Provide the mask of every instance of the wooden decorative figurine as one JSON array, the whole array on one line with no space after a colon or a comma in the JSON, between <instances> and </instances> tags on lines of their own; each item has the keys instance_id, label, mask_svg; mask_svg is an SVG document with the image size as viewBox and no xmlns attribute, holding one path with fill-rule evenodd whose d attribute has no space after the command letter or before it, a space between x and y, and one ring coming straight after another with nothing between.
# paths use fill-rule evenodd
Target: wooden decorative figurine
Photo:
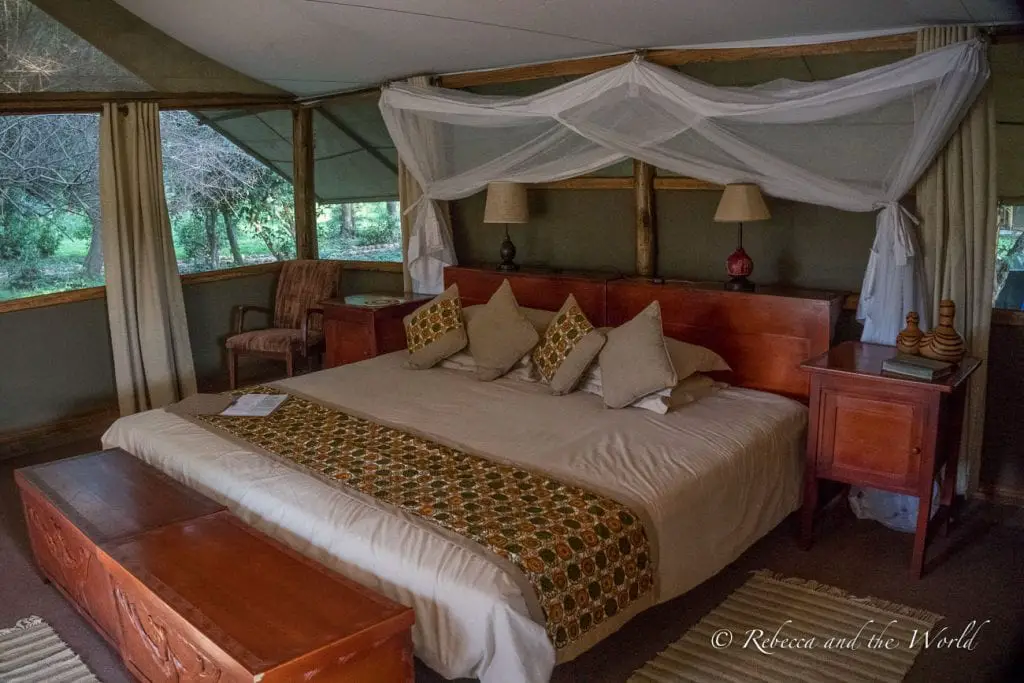
<instances>
[{"instance_id":1,"label":"wooden decorative figurine","mask_svg":"<svg viewBox=\"0 0 1024 683\"><path fill-rule=\"evenodd\" d=\"M911 310L906 317L906 328L899 333L896 339L896 345L899 351L904 354L915 355L919 354L919 346L923 334L919 327L919 314Z\"/></svg>"},{"instance_id":2,"label":"wooden decorative figurine","mask_svg":"<svg viewBox=\"0 0 1024 683\"><path fill-rule=\"evenodd\" d=\"M966 353L964 341L954 328L953 323L955 315L955 303L951 300L941 300L939 306L939 324L928 334L923 337L919 345L919 351L921 355L931 359L955 363L959 362Z\"/></svg>"}]
</instances>

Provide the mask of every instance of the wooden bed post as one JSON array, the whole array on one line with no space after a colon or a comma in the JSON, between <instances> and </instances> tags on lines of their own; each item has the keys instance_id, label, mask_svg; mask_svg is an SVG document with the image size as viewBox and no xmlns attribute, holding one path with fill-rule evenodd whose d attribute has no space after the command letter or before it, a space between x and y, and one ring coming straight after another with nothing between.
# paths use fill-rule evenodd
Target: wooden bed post
<instances>
[{"instance_id":1,"label":"wooden bed post","mask_svg":"<svg viewBox=\"0 0 1024 683\"><path fill-rule=\"evenodd\" d=\"M296 259L314 259L318 257L318 251L316 229L316 211L314 179L314 157L313 112L312 108L295 108L293 112L293 183L295 212Z\"/></svg>"},{"instance_id":2,"label":"wooden bed post","mask_svg":"<svg viewBox=\"0 0 1024 683\"><path fill-rule=\"evenodd\" d=\"M645 277L655 277L657 254L656 229L656 219L654 211L654 167L644 162L635 159L633 163L634 173L636 249L636 270L638 275Z\"/></svg>"}]
</instances>

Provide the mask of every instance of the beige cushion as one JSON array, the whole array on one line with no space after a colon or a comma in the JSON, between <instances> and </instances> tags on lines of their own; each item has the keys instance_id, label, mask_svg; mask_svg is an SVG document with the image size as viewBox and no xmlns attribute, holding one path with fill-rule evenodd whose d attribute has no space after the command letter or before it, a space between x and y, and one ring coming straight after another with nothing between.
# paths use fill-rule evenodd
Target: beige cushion
<instances>
[{"instance_id":1,"label":"beige cushion","mask_svg":"<svg viewBox=\"0 0 1024 683\"><path fill-rule=\"evenodd\" d=\"M408 347L409 356L405 365L412 369L424 369L432 367L444 359L463 349L467 344L467 335L464 323L457 285L454 284L445 291L403 319Z\"/></svg>"},{"instance_id":2,"label":"beige cushion","mask_svg":"<svg viewBox=\"0 0 1024 683\"><path fill-rule=\"evenodd\" d=\"M525 355L530 352L540 339L533 325L519 309L509 283L506 279L484 307L473 315L467 326L469 343L468 348L477 366L476 377L484 381L490 381L507 373Z\"/></svg>"},{"instance_id":3,"label":"beige cushion","mask_svg":"<svg viewBox=\"0 0 1024 683\"><path fill-rule=\"evenodd\" d=\"M272 328L268 329L253 330L234 335L226 340L225 344L228 349L269 353L278 353L282 354L299 351L302 346L302 335L300 329L285 329ZM319 343L323 338L322 332L315 330L307 330L306 346L313 346Z\"/></svg>"},{"instance_id":4,"label":"beige cushion","mask_svg":"<svg viewBox=\"0 0 1024 683\"><path fill-rule=\"evenodd\" d=\"M681 380L697 373L702 373L731 370L730 366L716 353L710 349L670 338L666 338L665 343L672 363L678 376Z\"/></svg>"},{"instance_id":5,"label":"beige cushion","mask_svg":"<svg viewBox=\"0 0 1024 683\"><path fill-rule=\"evenodd\" d=\"M605 405L612 408L623 408L643 396L676 385L678 378L668 353L663 336L659 302L655 301L628 322L608 332L606 342L598 357L602 376L602 388Z\"/></svg>"},{"instance_id":6,"label":"beige cushion","mask_svg":"<svg viewBox=\"0 0 1024 683\"><path fill-rule=\"evenodd\" d=\"M580 308L571 293L546 329L539 343L532 352L532 359L538 371L556 395L566 394L574 390L585 372L605 344L605 335L595 329Z\"/></svg>"},{"instance_id":7,"label":"beige cushion","mask_svg":"<svg viewBox=\"0 0 1024 683\"><path fill-rule=\"evenodd\" d=\"M519 306L519 310L533 325L539 336L543 334L547 327L556 314L554 311ZM472 318L480 311L484 309L485 304L476 304L463 308L464 319L467 326Z\"/></svg>"}]
</instances>

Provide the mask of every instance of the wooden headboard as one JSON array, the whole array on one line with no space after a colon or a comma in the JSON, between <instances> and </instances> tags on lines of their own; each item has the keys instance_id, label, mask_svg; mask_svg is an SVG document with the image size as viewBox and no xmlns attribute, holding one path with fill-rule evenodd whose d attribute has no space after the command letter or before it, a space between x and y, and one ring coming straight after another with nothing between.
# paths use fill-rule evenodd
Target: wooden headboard
<instances>
[{"instance_id":1,"label":"wooden headboard","mask_svg":"<svg viewBox=\"0 0 1024 683\"><path fill-rule=\"evenodd\" d=\"M841 307L841 296L833 293L763 289L755 293L728 292L720 288L680 282L653 283L646 279L629 278L607 283L608 325L618 325L629 320L655 300L660 301L664 335L713 349L733 368L731 384L780 394L806 401L809 395L809 375L799 368L800 363L827 351L831 344L832 335Z\"/></svg>"},{"instance_id":2,"label":"wooden headboard","mask_svg":"<svg viewBox=\"0 0 1024 683\"><path fill-rule=\"evenodd\" d=\"M510 273L483 268L452 266L445 268L445 288L457 282L463 306L486 303L504 280L508 279L518 304L525 307L556 311L560 308L569 294L573 294L580 307L594 325L599 327L607 324L606 291L605 283L617 275L594 273L555 273L551 271L532 271L527 269Z\"/></svg>"},{"instance_id":3,"label":"wooden headboard","mask_svg":"<svg viewBox=\"0 0 1024 683\"><path fill-rule=\"evenodd\" d=\"M655 299L661 303L664 332L667 336L710 348L720 354L734 370L726 380L735 385L767 391L806 401L809 394L809 376L799 368L801 362L828 351L842 302L841 295L824 292L759 288L757 293L724 292L721 286L669 281L658 285L644 278L620 278L607 274L562 273L526 270L508 274L485 268L453 266L445 269L445 285L458 284L463 305L484 304L504 280L508 278L519 305L556 311L571 292L594 326L614 326L627 322Z\"/></svg>"}]
</instances>

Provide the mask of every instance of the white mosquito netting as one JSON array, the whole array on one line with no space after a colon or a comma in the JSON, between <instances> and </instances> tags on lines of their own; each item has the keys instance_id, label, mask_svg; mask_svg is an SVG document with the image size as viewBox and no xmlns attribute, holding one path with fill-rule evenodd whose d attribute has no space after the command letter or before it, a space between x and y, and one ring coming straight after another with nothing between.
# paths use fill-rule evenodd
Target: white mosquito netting
<instances>
[{"instance_id":1,"label":"white mosquito netting","mask_svg":"<svg viewBox=\"0 0 1024 683\"><path fill-rule=\"evenodd\" d=\"M925 326L930 308L911 214L899 204L946 141L987 80L988 68L984 42L974 40L931 51L885 66L829 81L805 82L781 80L754 87L715 87L639 59L534 95L520 97L485 96L425 86L394 84L383 90L379 107L402 160L422 187L426 198L407 210L415 213L406 263L417 289L440 292L442 265L456 263L450 226L435 201L463 198L482 189L491 181L547 182L585 174L632 157L663 169L715 183L756 182L768 195L858 212L878 210L876 237L865 276L858 315L865 323L864 340L892 343L908 310L918 310Z\"/></svg>"}]
</instances>

